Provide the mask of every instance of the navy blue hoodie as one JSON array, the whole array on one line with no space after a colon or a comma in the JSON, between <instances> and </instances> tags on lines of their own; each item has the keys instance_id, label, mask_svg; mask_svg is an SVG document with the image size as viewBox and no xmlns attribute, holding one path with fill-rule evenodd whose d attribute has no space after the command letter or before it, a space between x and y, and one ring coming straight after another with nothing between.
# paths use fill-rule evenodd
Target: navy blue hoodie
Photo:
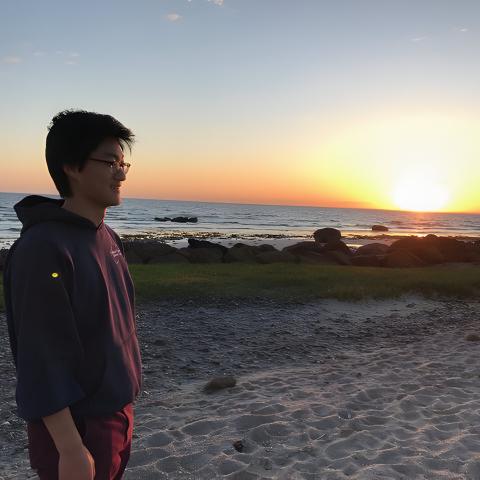
<instances>
[{"instance_id":1,"label":"navy blue hoodie","mask_svg":"<svg viewBox=\"0 0 480 480\"><path fill-rule=\"evenodd\" d=\"M20 236L10 248L4 268L4 289L6 312L11 348L17 372L16 398L19 416L27 420L37 420L70 406L73 415L110 415L135 399L141 386L141 361L136 333L134 288L129 272L120 238L103 220L98 227L88 219L62 208L64 201L31 194L15 205L14 209L23 225Z\"/></svg>"}]
</instances>

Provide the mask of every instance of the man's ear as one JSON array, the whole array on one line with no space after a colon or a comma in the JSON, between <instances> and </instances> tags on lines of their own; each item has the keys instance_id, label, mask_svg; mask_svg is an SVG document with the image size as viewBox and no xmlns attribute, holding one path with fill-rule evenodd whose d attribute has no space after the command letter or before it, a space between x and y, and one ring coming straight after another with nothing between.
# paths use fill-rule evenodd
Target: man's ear
<instances>
[{"instance_id":1,"label":"man's ear","mask_svg":"<svg viewBox=\"0 0 480 480\"><path fill-rule=\"evenodd\" d=\"M71 177L75 177L79 170L78 166L73 166L68 164L64 164L62 167L63 171L67 176L68 177L73 176Z\"/></svg>"}]
</instances>

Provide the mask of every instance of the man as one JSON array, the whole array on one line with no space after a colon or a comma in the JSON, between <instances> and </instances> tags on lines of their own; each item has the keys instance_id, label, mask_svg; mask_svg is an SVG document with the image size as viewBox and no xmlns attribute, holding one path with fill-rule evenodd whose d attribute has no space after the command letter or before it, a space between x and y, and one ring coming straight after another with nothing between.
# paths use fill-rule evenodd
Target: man
<instances>
[{"instance_id":1,"label":"man","mask_svg":"<svg viewBox=\"0 0 480 480\"><path fill-rule=\"evenodd\" d=\"M13 207L23 225L20 235L9 251L4 269L5 303L11 348L17 373L16 397L19 416L27 421L30 463L42 480L107 480L121 478L129 458L133 425L132 403L141 388L141 361L136 333L134 289L119 236L103 221L106 208L120 204L120 188L130 165L124 162L123 146L132 146L134 134L111 116L83 111L64 111L55 116L50 124L46 142L46 158L49 172L62 198L58 200L36 195L27 196Z\"/></svg>"}]
</instances>

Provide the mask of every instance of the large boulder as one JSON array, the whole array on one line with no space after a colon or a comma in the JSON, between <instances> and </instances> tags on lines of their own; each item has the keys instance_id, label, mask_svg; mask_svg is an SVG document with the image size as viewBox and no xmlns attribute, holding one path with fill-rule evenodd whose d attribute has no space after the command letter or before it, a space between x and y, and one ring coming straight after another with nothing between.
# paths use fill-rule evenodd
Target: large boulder
<instances>
[{"instance_id":1,"label":"large boulder","mask_svg":"<svg viewBox=\"0 0 480 480\"><path fill-rule=\"evenodd\" d=\"M327 245L334 248L340 246L335 242L340 242L337 240L327 244L312 242L313 241L305 241L292 245L288 246L283 249L283 252L287 252L294 255L299 263L318 264L324 264L333 265L344 264L344 259L336 258L335 254L329 255L328 249ZM347 249L348 248L344 243L340 241Z\"/></svg>"},{"instance_id":2,"label":"large boulder","mask_svg":"<svg viewBox=\"0 0 480 480\"><path fill-rule=\"evenodd\" d=\"M125 251L125 257L128 264L142 264L144 263L141 257L133 250L127 250L129 251Z\"/></svg>"},{"instance_id":3,"label":"large boulder","mask_svg":"<svg viewBox=\"0 0 480 480\"><path fill-rule=\"evenodd\" d=\"M383 263L384 267L397 268L405 268L420 267L426 264L420 259L408 250L402 249L397 249L389 252L385 257Z\"/></svg>"},{"instance_id":4,"label":"large boulder","mask_svg":"<svg viewBox=\"0 0 480 480\"><path fill-rule=\"evenodd\" d=\"M240 243L237 243L226 252L224 256L224 261L227 263L239 262L244 263L258 263L257 258L257 254L260 253L256 248L251 246Z\"/></svg>"},{"instance_id":5,"label":"large boulder","mask_svg":"<svg viewBox=\"0 0 480 480\"><path fill-rule=\"evenodd\" d=\"M267 244L262 244L258 246L255 246L255 249L260 252L269 252L278 251L273 245Z\"/></svg>"},{"instance_id":6,"label":"large boulder","mask_svg":"<svg viewBox=\"0 0 480 480\"><path fill-rule=\"evenodd\" d=\"M444 237L438 237L434 235L429 235L424 238L410 237L396 241L390 246L390 251L401 249L409 251L427 264L437 264L447 262L466 262L473 261L475 256L475 248L470 244L452 238Z\"/></svg>"},{"instance_id":7,"label":"large boulder","mask_svg":"<svg viewBox=\"0 0 480 480\"><path fill-rule=\"evenodd\" d=\"M188 241L189 248L195 249L206 248L210 248L219 249L224 253L228 252L228 248L220 244L215 243L208 241L202 240L198 240L193 238L189 238Z\"/></svg>"},{"instance_id":8,"label":"large boulder","mask_svg":"<svg viewBox=\"0 0 480 480\"><path fill-rule=\"evenodd\" d=\"M315 252L320 253L321 249L320 245L313 241L303 241L290 246L284 247L282 251L288 252L295 255L301 255L307 252Z\"/></svg>"},{"instance_id":9,"label":"large boulder","mask_svg":"<svg viewBox=\"0 0 480 480\"><path fill-rule=\"evenodd\" d=\"M406 250L421 260L428 265L433 265L447 261L439 248L438 237L433 236L427 239L415 237L402 238L391 244L389 251L393 252L397 250Z\"/></svg>"},{"instance_id":10,"label":"large boulder","mask_svg":"<svg viewBox=\"0 0 480 480\"><path fill-rule=\"evenodd\" d=\"M389 228L385 226L381 225L373 225L371 228L372 231L379 231L384 232L389 231Z\"/></svg>"},{"instance_id":11,"label":"large boulder","mask_svg":"<svg viewBox=\"0 0 480 480\"><path fill-rule=\"evenodd\" d=\"M338 265L351 265L351 254L345 253L344 251L338 250L333 250L329 251L326 251L325 254L328 258L330 258L335 261Z\"/></svg>"},{"instance_id":12,"label":"large boulder","mask_svg":"<svg viewBox=\"0 0 480 480\"><path fill-rule=\"evenodd\" d=\"M323 228L315 231L313 235L316 243L328 243L338 241L341 239L341 234L340 230L333 228Z\"/></svg>"},{"instance_id":13,"label":"large boulder","mask_svg":"<svg viewBox=\"0 0 480 480\"><path fill-rule=\"evenodd\" d=\"M480 263L480 244L477 248L473 242L469 245L468 256L468 261L474 263Z\"/></svg>"},{"instance_id":14,"label":"large boulder","mask_svg":"<svg viewBox=\"0 0 480 480\"><path fill-rule=\"evenodd\" d=\"M313 251L306 251L295 255L299 263L306 264L334 265L338 265L338 262L333 258L325 253L321 253Z\"/></svg>"},{"instance_id":15,"label":"large boulder","mask_svg":"<svg viewBox=\"0 0 480 480\"><path fill-rule=\"evenodd\" d=\"M151 240L136 240L132 241L127 241L123 243L124 248L127 260L128 262L128 258L135 261L136 258L140 258L142 263L149 263L153 260L161 256L176 252L177 249L162 242Z\"/></svg>"},{"instance_id":16,"label":"large boulder","mask_svg":"<svg viewBox=\"0 0 480 480\"><path fill-rule=\"evenodd\" d=\"M222 263L224 254L222 250L218 248L207 247L203 248L199 248L183 248L178 251L178 253L186 258L191 263Z\"/></svg>"},{"instance_id":17,"label":"large boulder","mask_svg":"<svg viewBox=\"0 0 480 480\"><path fill-rule=\"evenodd\" d=\"M256 258L258 262L263 264L278 263L293 263L297 262L296 256L292 254L287 251L265 251L267 252L262 252L257 255Z\"/></svg>"},{"instance_id":18,"label":"large boulder","mask_svg":"<svg viewBox=\"0 0 480 480\"><path fill-rule=\"evenodd\" d=\"M364 255L355 255L350 258L351 264L357 266L376 267L380 267L384 265L384 261L385 255L366 254Z\"/></svg>"},{"instance_id":19,"label":"large boulder","mask_svg":"<svg viewBox=\"0 0 480 480\"><path fill-rule=\"evenodd\" d=\"M161 263L159 264L168 263L173 263L177 264L182 263L189 263L189 259L188 258L177 251L178 252L171 253L164 255L155 257L151 259L148 263L151 264L156 264Z\"/></svg>"},{"instance_id":20,"label":"large boulder","mask_svg":"<svg viewBox=\"0 0 480 480\"><path fill-rule=\"evenodd\" d=\"M384 244L378 243L373 243L361 246L355 251L355 256L381 255L385 254L389 251L389 246Z\"/></svg>"},{"instance_id":21,"label":"large boulder","mask_svg":"<svg viewBox=\"0 0 480 480\"><path fill-rule=\"evenodd\" d=\"M340 240L335 240L337 241L331 241L320 247L319 250L321 252L329 252L334 251L341 252L347 255L352 255L352 251L350 249L345 243Z\"/></svg>"},{"instance_id":22,"label":"large boulder","mask_svg":"<svg viewBox=\"0 0 480 480\"><path fill-rule=\"evenodd\" d=\"M426 242L435 245L448 262L469 262L474 261L478 254L478 250L474 244L446 237L439 237L435 238L427 238L423 240Z\"/></svg>"}]
</instances>

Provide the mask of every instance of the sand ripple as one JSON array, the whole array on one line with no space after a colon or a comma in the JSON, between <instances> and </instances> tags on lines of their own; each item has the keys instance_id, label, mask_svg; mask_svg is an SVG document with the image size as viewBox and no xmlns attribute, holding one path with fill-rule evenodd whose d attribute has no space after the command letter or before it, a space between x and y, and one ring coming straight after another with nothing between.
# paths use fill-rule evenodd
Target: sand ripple
<instances>
[{"instance_id":1,"label":"sand ripple","mask_svg":"<svg viewBox=\"0 0 480 480\"><path fill-rule=\"evenodd\" d=\"M379 344L375 351L350 350L344 357L305 367L272 369L238 378L236 387L207 396L201 393L202 382L195 382L183 387L182 391L165 397L161 405L153 406L146 402L137 408L137 439L126 479L212 479L221 478L242 480L279 479L337 480L342 479L372 480L389 479L480 479L480 368L477 361L480 351L480 345L466 341L460 330L435 333L418 341ZM163 426L152 427L152 415L162 420ZM231 444L240 439L244 449L238 452Z\"/></svg>"}]
</instances>

